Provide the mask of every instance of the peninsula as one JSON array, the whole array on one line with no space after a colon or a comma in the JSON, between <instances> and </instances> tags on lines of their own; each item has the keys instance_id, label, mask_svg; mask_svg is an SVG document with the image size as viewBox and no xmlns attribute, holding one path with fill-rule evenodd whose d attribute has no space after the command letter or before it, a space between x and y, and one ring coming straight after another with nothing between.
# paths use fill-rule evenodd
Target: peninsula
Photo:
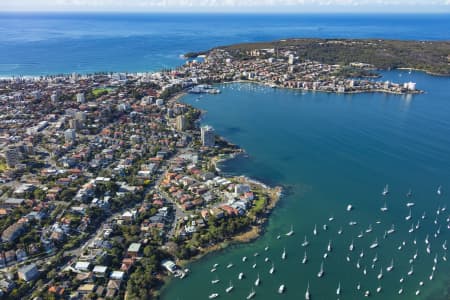
<instances>
[{"instance_id":1,"label":"peninsula","mask_svg":"<svg viewBox=\"0 0 450 300\"><path fill-rule=\"evenodd\" d=\"M204 53L204 61L190 60L176 69L150 73L104 73L12 78L0 80L0 147L2 155L0 159L0 229L1 233L0 270L1 293L11 299L42 299L65 298L80 299L87 295L92 299L105 298L149 299L157 296L168 275L182 278L189 273L183 266L185 262L234 242L248 241L256 238L281 194L280 187L271 187L241 176L224 176L216 166L219 161L241 154L243 150L216 135L212 127L199 125L200 111L177 100L185 93L220 93L210 84L234 81L248 81L278 87L340 93L379 92L403 94L420 92L413 83L375 82L376 70L383 67L367 52L365 56L349 55L344 49L371 47L369 41L331 40L307 40L309 47L294 45L306 40L289 40L270 43L238 45L213 49ZM398 55L399 63L393 67L415 67L445 75L445 70L432 63L422 66L409 64L408 55ZM439 51L446 52L447 43L436 43L434 51L422 55L431 59ZM320 46L328 50L319 51Z\"/></svg>"}]
</instances>

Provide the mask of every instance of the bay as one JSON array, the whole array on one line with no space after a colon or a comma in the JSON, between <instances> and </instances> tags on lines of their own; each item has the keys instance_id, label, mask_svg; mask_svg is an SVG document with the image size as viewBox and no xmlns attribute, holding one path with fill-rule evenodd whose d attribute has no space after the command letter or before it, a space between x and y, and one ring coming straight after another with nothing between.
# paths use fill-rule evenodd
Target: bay
<instances>
[{"instance_id":1,"label":"bay","mask_svg":"<svg viewBox=\"0 0 450 300\"><path fill-rule=\"evenodd\" d=\"M227 173L248 175L273 185L278 184L285 186L287 192L271 217L265 233L259 240L247 245L237 245L203 259L191 265L192 272L186 279L173 281L165 290L162 299L206 299L210 293L219 292L221 299L244 299L250 291L259 272L262 284L256 288L256 299L302 299L309 281L313 299L336 299L336 287L341 283L343 299L362 299L364 290L370 290L374 299L443 299L449 282L449 264L440 258L445 252L440 246L449 236L446 224L447 212L438 216L441 232L437 239L432 236L439 226L433 223L436 209L448 203L448 194L438 197L436 187L442 183L444 190L449 188L450 170L450 126L449 79L429 76L420 72L384 72L384 79L399 81L412 80L428 92L422 95L404 96L380 94L343 95L275 89L252 84L218 85L223 94L199 98L190 94L182 100L206 111L202 123L212 125L219 134L244 148L249 156L227 162L222 168ZM305 233L309 240L307 265L301 263L305 249L301 246ZM412 221L406 221L408 200L416 203L412 210ZM410 262L417 248L419 257L413 262L415 274L408 276ZM439 258L433 281L429 281L435 253ZM424 240L429 233L432 253L427 255ZM383 233L390 228L394 223L397 231L383 240ZM419 229L409 234L410 224L418 221L422 222ZM236 288L229 294L223 292L231 279ZM326 274L320 279L316 276L323 260ZM286 284L286 293L282 296L276 295L280 284ZM390 184L390 193L386 198L381 193L385 184ZM333 249L325 260L323 256L331 239ZM283 236L293 224L295 235L291 237ZM392 272L385 272L392 258L396 264ZM214 286L209 282L218 275L222 282ZM386 199L389 212L382 213L380 209ZM272 276L268 273L272 260L276 270ZM214 263L221 264L215 273L209 272ZM374 249L368 248L377 238L380 246ZM315 238L311 232L316 223L319 233ZM347 249L354 238L355 249L352 253ZM384 273L383 280L376 279L381 267ZM372 260L376 253L379 259L372 270ZM353 212L346 212L346 206L350 203L354 206ZM282 261L281 254L285 247L288 259ZM411 188L414 196L409 200L405 194ZM245 272L246 278L242 280L237 279L239 272ZM359 224L352 227L347 224L353 219ZM405 293L400 297L397 292L401 286ZM224 267L231 262L235 265L231 270ZM244 255L250 257L245 263L240 260ZM421 216L425 210L428 217L422 221ZM369 234L365 231L370 225L374 229ZM383 287L379 295L375 291L378 286ZM322 229L323 223L328 225L327 232ZM422 293L416 298L415 293L419 288ZM361 267L357 270L356 263L359 258ZM359 281L362 291L355 290ZM357 238L362 230L365 237ZM398 281L402 277L406 278L403 284ZM397 250L404 240L406 245ZM336 233L342 227L342 236ZM362 249L365 253L363 257L359 257ZM271 248L264 252L266 244ZM368 274L362 274L365 266ZM271 261L264 262L266 255ZM345 261L348 254L350 262Z\"/></svg>"}]
</instances>

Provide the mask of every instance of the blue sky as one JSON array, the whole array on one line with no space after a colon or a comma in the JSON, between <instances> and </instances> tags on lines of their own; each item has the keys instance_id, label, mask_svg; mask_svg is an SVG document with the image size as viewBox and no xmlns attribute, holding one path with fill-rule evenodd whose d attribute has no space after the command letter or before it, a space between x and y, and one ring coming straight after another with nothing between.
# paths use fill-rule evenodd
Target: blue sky
<instances>
[{"instance_id":1,"label":"blue sky","mask_svg":"<svg viewBox=\"0 0 450 300\"><path fill-rule=\"evenodd\" d=\"M433 12L450 13L450 0L0 0L0 11L107 11L130 12L385 12L396 13Z\"/></svg>"}]
</instances>

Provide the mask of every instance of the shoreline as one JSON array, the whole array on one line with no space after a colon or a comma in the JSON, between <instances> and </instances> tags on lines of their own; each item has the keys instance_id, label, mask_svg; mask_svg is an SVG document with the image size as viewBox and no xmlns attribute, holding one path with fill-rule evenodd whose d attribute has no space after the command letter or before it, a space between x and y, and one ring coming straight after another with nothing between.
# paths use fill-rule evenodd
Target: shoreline
<instances>
[{"instance_id":1,"label":"shoreline","mask_svg":"<svg viewBox=\"0 0 450 300\"><path fill-rule=\"evenodd\" d=\"M185 260L176 258L175 263L182 269L191 264L200 260L206 256L226 249L233 245L250 243L256 240L264 234L270 216L277 204L282 199L282 187L280 186L271 187L259 181L243 175L231 176L240 183L245 183L256 186L265 191L268 197L268 201L261 217L255 218L255 224L250 225L248 229L218 243L204 248L199 248L199 254ZM245 153L245 150L236 145L236 153L228 154L224 157L219 157L219 155L212 157L211 160L220 175L222 173L217 166L218 163L222 163L236 158L240 154ZM161 277L162 283L161 287L155 291L155 296L159 299L162 294L175 278L173 275L167 274ZM178 101L188 93L184 91L176 94L167 101ZM219 138L234 146L222 136L218 136ZM197 121L201 118L201 114L199 118Z\"/></svg>"}]
</instances>

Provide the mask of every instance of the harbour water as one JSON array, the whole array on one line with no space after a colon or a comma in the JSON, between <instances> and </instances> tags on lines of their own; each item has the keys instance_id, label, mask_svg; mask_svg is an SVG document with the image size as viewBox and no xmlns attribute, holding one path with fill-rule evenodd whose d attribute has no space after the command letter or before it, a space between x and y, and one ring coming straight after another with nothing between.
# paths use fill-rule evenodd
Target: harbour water
<instances>
[{"instance_id":1,"label":"harbour water","mask_svg":"<svg viewBox=\"0 0 450 300\"><path fill-rule=\"evenodd\" d=\"M448 95L450 91L450 79L430 76L420 72L393 71L384 74L384 78L397 81L412 80L428 93L422 95L406 96L375 94L341 95L276 89L250 84L221 85L222 94L201 97L187 95L183 101L207 111L202 122L213 126L219 134L244 148L248 155L229 162L222 167L225 172L248 175L273 185L278 184L285 186L286 194L271 217L264 235L254 243L235 246L211 255L191 265L192 272L187 279L173 281L164 292L162 299L205 299L213 292L219 293L221 299L245 299L253 285L256 293L255 299L303 299L309 280L311 296L315 299L361 299L365 290L370 290L372 299L444 299L449 285L450 264L441 259L445 252L442 247L443 242L450 237L446 219L450 215L446 209L438 215L438 225L434 224L437 209L449 204L450 186L450 127ZM404 220L408 213L407 202L414 202L411 221ZM393 223L397 231L383 239L384 233ZM426 253L425 237L429 234L431 254ZM224 292L231 279L235 288L230 294ZM281 296L276 293L280 284L285 284L286 292ZM322 260L324 264L324 275L320 280L317 276ZM438 259L432 282L429 280L437 253ZM389 194L384 198L381 193L385 184L389 184ZM309 247L301 247L305 235L309 236ZM324 260L329 240L332 240L332 250ZM393 258L395 266L391 272L385 271ZM292 223L295 232L294 236L286 237ZM409 234L411 224L417 225L417 219L420 227ZM307 265L301 263L306 249L308 257ZM216 273L209 272L215 262L219 264ZM380 246L374 249L369 248L376 238ZM287 259L281 260L282 248L286 248ZM384 212L380 210L386 200L389 211ZM258 272L262 283L254 287ZM220 283L213 285L209 282L218 276ZM438 185L442 185L442 196L436 194ZM348 249L353 238L355 247L354 252ZM275 268L274 274L268 274L273 261ZM351 212L346 211L347 204L352 204L354 208ZM411 187L413 195L410 199L405 196ZM239 272L244 272L246 278L238 280ZM340 281L341 296L335 295ZM317 237L312 234L316 223L318 231ZM407 275L412 264L414 269L413 275ZM381 267L384 278L377 279ZM435 239L434 234L440 225L440 233ZM404 290L402 296L397 293L402 286ZM328 224L328 229L324 232L322 224ZM354 226L349 226L350 221L359 222ZM242 262L243 255L248 257L247 262ZM361 286L360 292L355 288L359 282ZM379 294L375 291L380 285L382 289ZM411 262L417 248L417 258ZM372 262L376 253L379 261ZM359 258L361 268L355 267ZM425 210L427 218L420 218ZM366 232L370 224L373 232ZM225 268L231 261L233 268ZM336 233L342 226L342 235ZM358 239L361 230L364 236ZM398 282L404 276L404 283Z\"/></svg>"}]
</instances>

